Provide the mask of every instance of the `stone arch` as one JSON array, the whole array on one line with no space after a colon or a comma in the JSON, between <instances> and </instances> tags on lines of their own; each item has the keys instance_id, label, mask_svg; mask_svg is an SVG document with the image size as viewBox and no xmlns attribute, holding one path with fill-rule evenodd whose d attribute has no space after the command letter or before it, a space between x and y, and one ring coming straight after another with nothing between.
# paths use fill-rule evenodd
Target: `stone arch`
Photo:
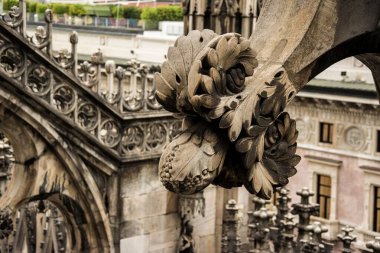
<instances>
[{"instance_id":1,"label":"stone arch","mask_svg":"<svg viewBox=\"0 0 380 253\"><path fill-rule=\"evenodd\" d=\"M0 120L0 130L6 134L14 146L16 161L13 170L13 176L10 181L7 190L0 199L0 206L14 210L23 203L33 199L51 199L69 220L73 220L73 210L68 207L68 203L80 207L83 211L87 224L82 232L78 232L86 235L88 242L88 252L114 252L113 237L105 207L99 190L89 170L77 153L70 148L70 143L65 140L61 134L56 131L43 116L17 98L9 94L5 90L0 90L1 115ZM73 226L78 229L77 225Z\"/></svg>"}]
</instances>

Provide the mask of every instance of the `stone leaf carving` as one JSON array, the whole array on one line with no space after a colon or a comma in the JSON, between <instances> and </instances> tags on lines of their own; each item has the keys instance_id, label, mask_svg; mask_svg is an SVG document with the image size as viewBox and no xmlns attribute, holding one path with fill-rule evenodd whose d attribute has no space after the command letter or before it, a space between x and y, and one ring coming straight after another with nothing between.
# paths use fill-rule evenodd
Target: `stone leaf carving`
<instances>
[{"instance_id":1,"label":"stone leaf carving","mask_svg":"<svg viewBox=\"0 0 380 253\"><path fill-rule=\"evenodd\" d=\"M228 145L225 143L224 139L219 136L205 124L203 122L195 123L188 119L183 123L187 125L187 129L175 138L171 143L167 145L160 160L159 167L160 179L164 186L170 190L175 192L179 192L183 194L193 194L200 191L212 183L221 170Z\"/></svg>"},{"instance_id":2,"label":"stone leaf carving","mask_svg":"<svg viewBox=\"0 0 380 253\"><path fill-rule=\"evenodd\" d=\"M160 165L160 178L169 190L185 194L194 193L213 183L227 188L244 185L251 193L270 199L274 186L284 186L296 171L294 167L301 159L295 154L297 135L295 121L290 119L289 115L282 112L287 104L296 95L296 90L283 70L279 70L267 81L253 79L254 70L257 66L256 53L250 46L250 42L237 34L217 35L209 30L190 32L188 36L179 37L174 47L169 48L168 59L163 65L160 73L156 73L155 78L157 100L168 110L185 116L184 132L166 147L162 155ZM197 122L192 125L187 122Z\"/></svg>"}]
</instances>

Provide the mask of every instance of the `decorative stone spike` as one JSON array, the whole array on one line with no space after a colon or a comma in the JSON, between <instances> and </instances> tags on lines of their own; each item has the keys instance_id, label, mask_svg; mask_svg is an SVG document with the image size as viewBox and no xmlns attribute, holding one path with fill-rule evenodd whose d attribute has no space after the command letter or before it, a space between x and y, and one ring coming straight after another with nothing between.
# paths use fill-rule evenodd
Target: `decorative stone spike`
<instances>
[{"instance_id":1,"label":"decorative stone spike","mask_svg":"<svg viewBox=\"0 0 380 253\"><path fill-rule=\"evenodd\" d=\"M254 209L253 211L249 211L247 212L248 216L248 224L252 224L256 223L255 218L253 214L255 211L259 211L262 207L265 207L265 205L270 203L270 201L269 200L265 200L256 196L253 196L252 198L252 202L254 205Z\"/></svg>"},{"instance_id":2,"label":"decorative stone spike","mask_svg":"<svg viewBox=\"0 0 380 253\"><path fill-rule=\"evenodd\" d=\"M313 215L318 215L319 213L319 206L318 204L310 203L309 198L315 194L309 190L309 189L305 187L300 191L296 193L301 197L301 201L300 203L296 203L292 205L293 209L291 212L294 214L299 215L298 234L297 241L303 240L306 239L307 235L306 228L310 223L310 216Z\"/></svg>"},{"instance_id":3,"label":"decorative stone spike","mask_svg":"<svg viewBox=\"0 0 380 253\"><path fill-rule=\"evenodd\" d=\"M240 207L237 204L235 200L231 199L226 206L226 215L223 221L223 225L222 246L222 253L237 253L241 252L241 241L238 230L239 226L240 219L239 216L239 211Z\"/></svg>"},{"instance_id":4,"label":"decorative stone spike","mask_svg":"<svg viewBox=\"0 0 380 253\"><path fill-rule=\"evenodd\" d=\"M260 198L256 196L255 195L252 199L252 201L254 204L254 210L257 211L261 210L261 208L265 207L266 204L270 203L270 201Z\"/></svg>"},{"instance_id":5,"label":"decorative stone spike","mask_svg":"<svg viewBox=\"0 0 380 253\"><path fill-rule=\"evenodd\" d=\"M351 253L351 246L352 242L356 241L356 237L350 234L353 232L353 228L348 226L345 226L345 227L341 229L342 233L337 235L337 237L343 244L343 248L341 252L344 253Z\"/></svg>"},{"instance_id":6,"label":"decorative stone spike","mask_svg":"<svg viewBox=\"0 0 380 253\"><path fill-rule=\"evenodd\" d=\"M288 197L289 190L288 190L285 187L277 189L279 195L275 204L277 208L277 213L275 217L275 224L270 229L270 237L273 242L274 246L275 252L279 252L280 250L282 239L282 235L283 230L282 226L285 215L289 213L290 209L288 205L291 201L291 197L289 195Z\"/></svg>"},{"instance_id":7,"label":"decorative stone spike","mask_svg":"<svg viewBox=\"0 0 380 253\"><path fill-rule=\"evenodd\" d=\"M296 223L293 221L294 217L291 213L287 213L281 221L281 225L282 229L281 238L284 240L281 240L281 247L279 252L282 253L293 253L295 250L295 243L293 239L294 237L294 228L296 227Z\"/></svg>"},{"instance_id":8,"label":"decorative stone spike","mask_svg":"<svg viewBox=\"0 0 380 253\"><path fill-rule=\"evenodd\" d=\"M288 196L289 192L289 190L284 187L278 190L279 194L276 205L278 210L276 216L276 225L280 225L283 223L280 221L284 220L284 218L289 212L290 211L289 204L291 202L291 198L292 197Z\"/></svg>"},{"instance_id":9,"label":"decorative stone spike","mask_svg":"<svg viewBox=\"0 0 380 253\"><path fill-rule=\"evenodd\" d=\"M313 224L309 225L306 227L306 231L310 233L311 235L311 241L317 244L321 244L322 242L322 234L327 232L328 231L327 227L323 225L319 222L314 222Z\"/></svg>"},{"instance_id":10,"label":"decorative stone spike","mask_svg":"<svg viewBox=\"0 0 380 253\"><path fill-rule=\"evenodd\" d=\"M373 253L380 253L380 237L375 237L375 240L374 241L370 241L366 243L366 247L373 250Z\"/></svg>"},{"instance_id":11,"label":"decorative stone spike","mask_svg":"<svg viewBox=\"0 0 380 253\"><path fill-rule=\"evenodd\" d=\"M271 252L268 242L269 242L269 228L271 225L272 217L274 216L273 212L268 211L264 206L258 211L253 212L254 222L248 226L250 230L249 236L250 246L250 252L255 253L267 253Z\"/></svg>"}]
</instances>

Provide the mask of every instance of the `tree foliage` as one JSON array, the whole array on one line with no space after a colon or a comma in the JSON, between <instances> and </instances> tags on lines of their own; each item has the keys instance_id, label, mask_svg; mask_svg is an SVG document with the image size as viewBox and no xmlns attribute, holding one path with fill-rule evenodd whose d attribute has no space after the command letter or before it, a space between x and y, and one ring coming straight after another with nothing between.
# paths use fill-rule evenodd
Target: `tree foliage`
<instances>
[{"instance_id":1,"label":"tree foliage","mask_svg":"<svg viewBox=\"0 0 380 253\"><path fill-rule=\"evenodd\" d=\"M134 6L119 6L119 9L118 6L113 6L112 9L112 17L117 18L136 19L140 19L141 17L141 15L142 9Z\"/></svg>"},{"instance_id":2,"label":"tree foliage","mask_svg":"<svg viewBox=\"0 0 380 253\"><path fill-rule=\"evenodd\" d=\"M53 4L52 5L52 9L53 13L58 14L64 14L69 12L69 6L71 6L66 4L60 3L55 3Z\"/></svg>"},{"instance_id":3,"label":"tree foliage","mask_svg":"<svg viewBox=\"0 0 380 253\"><path fill-rule=\"evenodd\" d=\"M14 6L19 6L19 0L4 0L3 3L3 8L5 11L9 10Z\"/></svg>"},{"instance_id":4,"label":"tree foliage","mask_svg":"<svg viewBox=\"0 0 380 253\"><path fill-rule=\"evenodd\" d=\"M151 7L143 8L143 10L141 14L141 19L145 20L147 29L157 29L158 27L158 22L163 21L181 21L183 17L182 16L182 10L180 6L165 6L163 7L159 7L155 8Z\"/></svg>"},{"instance_id":5,"label":"tree foliage","mask_svg":"<svg viewBox=\"0 0 380 253\"><path fill-rule=\"evenodd\" d=\"M39 14L44 14L47 8L48 10L49 6L47 4L37 3L36 6L36 10L35 12Z\"/></svg>"},{"instance_id":6,"label":"tree foliage","mask_svg":"<svg viewBox=\"0 0 380 253\"><path fill-rule=\"evenodd\" d=\"M82 16L86 14L86 12L84 6L85 5L79 4L70 4L68 10L68 14L72 16Z\"/></svg>"}]
</instances>

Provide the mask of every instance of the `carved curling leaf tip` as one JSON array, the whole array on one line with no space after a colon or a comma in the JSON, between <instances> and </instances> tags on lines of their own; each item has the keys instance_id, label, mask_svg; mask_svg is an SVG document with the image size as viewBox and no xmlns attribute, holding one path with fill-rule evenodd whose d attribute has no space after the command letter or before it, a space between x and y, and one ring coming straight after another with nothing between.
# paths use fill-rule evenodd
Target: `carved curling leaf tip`
<instances>
[{"instance_id":1,"label":"carved curling leaf tip","mask_svg":"<svg viewBox=\"0 0 380 253\"><path fill-rule=\"evenodd\" d=\"M156 99L168 110L185 116L183 132L164 149L159 166L160 179L169 190L184 194L191 194L201 190L211 183L229 188L243 185L251 192L265 198L270 198L274 187L284 185L288 182L288 178L296 172L294 167L299 161L299 157L295 154L297 133L294 122L287 113L281 113L296 91L284 71L280 71L268 82L255 82L246 78L252 76L257 65L256 53L250 46L250 42L237 34L218 35L209 30L190 32L188 36L182 36L176 41L175 46L169 49L168 59L163 65L160 73L155 73Z\"/></svg>"}]
</instances>

